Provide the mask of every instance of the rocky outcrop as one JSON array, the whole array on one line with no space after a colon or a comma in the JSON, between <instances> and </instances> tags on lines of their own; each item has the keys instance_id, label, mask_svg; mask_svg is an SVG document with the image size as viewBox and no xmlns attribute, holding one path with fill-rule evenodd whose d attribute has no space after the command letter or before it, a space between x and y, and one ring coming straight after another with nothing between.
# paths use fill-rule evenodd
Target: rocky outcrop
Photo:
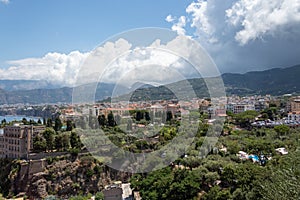
<instances>
[{"instance_id":1,"label":"rocky outcrop","mask_svg":"<svg viewBox=\"0 0 300 200\"><path fill-rule=\"evenodd\" d=\"M45 160L33 161L20 164L20 168L17 174L9 180L12 182L10 194L15 196L24 192L29 199L42 199L49 195L54 195L67 200L68 197L80 194L96 193L104 188L104 186L110 184L115 180L128 181L130 174L120 172L107 167L96 160L91 156L83 156L75 160L70 160L72 159L67 157L54 159L50 163Z\"/></svg>"}]
</instances>

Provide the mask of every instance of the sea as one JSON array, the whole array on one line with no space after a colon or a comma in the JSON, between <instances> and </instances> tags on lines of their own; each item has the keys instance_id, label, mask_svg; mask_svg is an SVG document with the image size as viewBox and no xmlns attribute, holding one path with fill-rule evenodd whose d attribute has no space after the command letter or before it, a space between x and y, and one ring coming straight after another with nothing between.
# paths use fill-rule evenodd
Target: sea
<instances>
[{"instance_id":1,"label":"sea","mask_svg":"<svg viewBox=\"0 0 300 200\"><path fill-rule=\"evenodd\" d=\"M2 120L5 119L8 124L8 122L17 121L22 121L23 118L26 118L27 121L32 120L34 120L36 122L40 119L42 121L44 120L40 117L36 117L21 115L6 115L4 116L0 116L0 124ZM0 128L0 135L3 134L3 129Z\"/></svg>"},{"instance_id":2,"label":"sea","mask_svg":"<svg viewBox=\"0 0 300 200\"><path fill-rule=\"evenodd\" d=\"M24 119L25 117L28 122L30 119L36 121L36 122L40 119L42 122L42 118L40 117L33 117L22 115L7 115L3 116L0 116L0 124L2 120L5 119L7 123L8 122L17 121L22 121L23 117Z\"/></svg>"}]
</instances>

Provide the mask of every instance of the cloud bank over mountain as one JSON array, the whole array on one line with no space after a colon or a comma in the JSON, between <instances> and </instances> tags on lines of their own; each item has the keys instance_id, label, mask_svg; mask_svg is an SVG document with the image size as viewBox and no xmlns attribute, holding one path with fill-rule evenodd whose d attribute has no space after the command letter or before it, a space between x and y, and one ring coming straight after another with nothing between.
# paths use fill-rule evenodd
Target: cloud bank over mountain
<instances>
[{"instance_id":1,"label":"cloud bank over mountain","mask_svg":"<svg viewBox=\"0 0 300 200\"><path fill-rule=\"evenodd\" d=\"M130 42L125 39L121 38L115 41L109 41L98 47L92 51L83 53L78 51L74 51L68 54L56 53L49 53L41 58L32 58L10 61L7 63L11 66L5 69L0 69L0 79L19 80L43 80L55 86L76 86L88 83L100 82L111 83L119 83L129 86L137 82L142 82L153 83L157 85L175 82L183 79L199 77L201 76L184 57L171 52L170 49L179 49L187 58L194 53L190 49L189 43L185 36L178 36L164 44L158 39L146 46L133 46ZM208 63L209 57L202 55L203 66ZM207 69L204 73L210 75Z\"/></svg>"},{"instance_id":2,"label":"cloud bank over mountain","mask_svg":"<svg viewBox=\"0 0 300 200\"><path fill-rule=\"evenodd\" d=\"M181 29L173 29L180 34L184 33L189 34L201 43L213 57L221 71L226 72L243 72L253 70L260 70L268 68L284 66L291 66L300 63L300 58L298 55L300 51L299 43L300 39L300 2L296 0L212 0L208 1L204 0L198 0L190 4L186 9L186 14L184 17L186 22L184 26L180 20L182 16L175 16L169 15L165 20L171 23L173 27L180 27Z\"/></svg>"},{"instance_id":3,"label":"cloud bank over mountain","mask_svg":"<svg viewBox=\"0 0 300 200\"><path fill-rule=\"evenodd\" d=\"M55 85L70 86L75 83L76 76L80 67L82 63L89 53L82 53L78 51L75 51L68 54L56 53L57 52L47 54L41 58L30 58L12 61L7 61L10 67L6 69L0 69L0 79L17 80L44 80Z\"/></svg>"}]
</instances>

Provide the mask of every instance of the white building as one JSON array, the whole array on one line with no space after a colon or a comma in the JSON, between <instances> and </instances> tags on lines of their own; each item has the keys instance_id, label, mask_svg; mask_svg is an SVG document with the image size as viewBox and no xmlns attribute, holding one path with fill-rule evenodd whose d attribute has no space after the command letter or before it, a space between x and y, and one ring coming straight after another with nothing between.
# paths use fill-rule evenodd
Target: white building
<instances>
[{"instance_id":1,"label":"white building","mask_svg":"<svg viewBox=\"0 0 300 200\"><path fill-rule=\"evenodd\" d=\"M255 106L252 104L244 104L234 103L230 103L228 104L227 104L226 108L227 110L232 112L236 114L241 113L248 110L255 110Z\"/></svg>"},{"instance_id":2,"label":"white building","mask_svg":"<svg viewBox=\"0 0 300 200\"><path fill-rule=\"evenodd\" d=\"M288 120L295 121L300 121L300 112L292 112L288 113Z\"/></svg>"}]
</instances>

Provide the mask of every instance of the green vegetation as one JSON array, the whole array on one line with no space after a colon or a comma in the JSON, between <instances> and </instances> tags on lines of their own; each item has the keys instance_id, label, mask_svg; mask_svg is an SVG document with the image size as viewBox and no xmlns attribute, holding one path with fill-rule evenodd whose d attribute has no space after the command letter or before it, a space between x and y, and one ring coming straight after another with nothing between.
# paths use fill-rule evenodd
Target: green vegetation
<instances>
[{"instance_id":1,"label":"green vegetation","mask_svg":"<svg viewBox=\"0 0 300 200\"><path fill-rule=\"evenodd\" d=\"M11 191L11 184L12 184L10 180L11 180L10 178L14 177L17 173L19 169L19 166L18 161L9 159L0 159L0 172L1 170L0 177L0 193L5 197L9 195Z\"/></svg>"},{"instance_id":2,"label":"green vegetation","mask_svg":"<svg viewBox=\"0 0 300 200\"><path fill-rule=\"evenodd\" d=\"M159 170L144 174L134 175L131 179L132 187L137 191L139 191L143 199L264 199L292 199L298 195L299 187L297 183L299 182L299 162L292 162L293 159L299 159L294 155L300 153L298 152L300 137L300 128L290 128L285 125L276 126L275 128L252 128L251 123L260 115L265 114L265 119L275 118L279 117L275 107L260 112L248 111L238 114L229 113L229 117L226 121L224 127L215 122L214 130L222 133L215 147L209 146L205 148L201 148L208 131L211 126L207 122L208 116L203 113L200 117L199 127L193 142L190 146L185 149L185 156L176 160L169 166ZM158 129L147 129L147 133L153 137L150 141L144 138L144 129L131 124L143 124L146 117L146 112L132 111L130 121L128 120L125 128L130 131L126 133L112 123L108 123L104 116L97 119L104 132L111 142L127 151L138 153L145 151L152 151L157 150L168 143L179 134L178 130L180 126L176 118L167 113L168 123ZM264 163L255 163L250 160L241 160L236 154L240 151L244 151L249 154L262 155L271 158ZM84 143L92 146L101 140L100 144L108 144L103 137L97 136L97 130L91 130ZM275 152L275 148L284 147L289 151L288 155L281 156ZM116 152L107 152L108 155L113 154L116 159L126 156L117 150ZM157 163L159 161L152 159L149 164ZM195 112L191 112L191 115L200 116ZM190 123L189 127L192 129L194 125ZM186 128L185 132L191 131ZM105 152L105 147L101 152ZM226 150L220 150L226 147ZM92 170L88 173L92 174ZM286 186L279 188L282 185Z\"/></svg>"},{"instance_id":3,"label":"green vegetation","mask_svg":"<svg viewBox=\"0 0 300 200\"><path fill-rule=\"evenodd\" d=\"M238 124L240 127L245 128L250 128L251 126L251 122L253 122L256 116L257 118L258 114L256 111L250 110L248 111L247 111L234 115L234 117L236 124Z\"/></svg>"},{"instance_id":4,"label":"green vegetation","mask_svg":"<svg viewBox=\"0 0 300 200\"><path fill-rule=\"evenodd\" d=\"M218 141L215 148L207 148L208 152L207 156L201 157L200 148L203 142L209 126L205 122L205 118L201 120L198 132L193 143L186 151L186 156L178 159L167 167L159 170L144 174L134 175L131 179L132 187L139 192L143 199L233 199L298 199L300 188L299 184L300 174L299 150L300 146L300 128L290 128L285 125L276 126L275 128L255 128L251 127L251 122L260 114L254 111L247 111L236 115L232 114L232 119L226 121L223 132L228 133L221 136ZM242 160L236 155L240 151L244 151L249 154L262 155L269 158L264 164L255 163L248 159ZM275 148L284 147L289 151L289 155L280 155L275 152ZM167 133L171 131L171 127L162 129L163 135L168 135ZM244 129L235 129L234 126L244 127ZM274 117L273 112L268 117ZM224 148L225 146L227 150L220 150Z\"/></svg>"},{"instance_id":5,"label":"green vegetation","mask_svg":"<svg viewBox=\"0 0 300 200\"><path fill-rule=\"evenodd\" d=\"M98 192L97 194L96 192L95 199L96 200L104 200L104 194L102 192Z\"/></svg>"},{"instance_id":6,"label":"green vegetation","mask_svg":"<svg viewBox=\"0 0 300 200\"><path fill-rule=\"evenodd\" d=\"M72 121L67 121L66 130L61 130L62 122L56 118L53 125L52 120L47 120L47 127L45 131L34 138L34 150L38 152L43 151L64 151L68 150L71 154L71 160L77 159L84 167L84 180L88 181L100 176L104 169L101 165L95 165L96 161L93 156L78 154L83 147L82 142L92 150L100 152L100 160L112 162L117 161L127 157L125 153L116 148L109 149L107 145L112 143L116 146L121 148L127 152L139 153L159 150L178 136L183 134L180 130L184 126L184 133L190 134L196 129L196 133L192 140L191 145L187 146L178 145L177 149L184 148L184 154L166 167L152 172L133 175L130 181L134 189L139 192L143 199L201 199L234 200L245 199L249 200L260 199L297 199L299 195L300 164L299 160L300 134L300 128L291 128L285 125L280 125L273 128L257 127L252 127L251 123L260 115L263 119L275 119L280 117L275 106L260 113L253 111L248 111L238 114L228 113L229 116L224 126L217 120L212 124L208 122L208 114L191 111L189 117L196 119L190 124L185 124L170 112L164 114L166 120L164 125L154 126L148 126L155 117L152 113L141 110L130 111L130 116L127 121L123 121L124 129L117 126L121 120L111 112L106 117L102 115L97 118L89 116L88 123L84 124L85 120L80 120L81 127L74 129ZM18 164L2 159L0 165L2 172L0 176L0 191L5 197L9 194L11 186L9 177L13 176L18 170ZM240 151L244 151L249 154L262 155L268 158L264 164L247 159L241 159L236 155ZM80 185L74 181L71 187L76 191L83 192L74 194L70 199L87 199L91 197L85 191L80 191ZM215 146L203 146L205 139L212 137L216 131L222 133ZM46 177L47 181L54 181L58 179L57 174L52 170ZM288 155L280 155L274 150L282 146L288 150ZM103 199L103 192L92 191L96 199ZM147 160L146 165L161 164L158 159ZM47 158L48 165L57 162L59 158ZM69 169L64 172L68 177L71 173ZM138 160L129 160L139 166ZM111 177L115 176L112 171ZM208 133L213 135L207 136Z\"/></svg>"},{"instance_id":7,"label":"green vegetation","mask_svg":"<svg viewBox=\"0 0 300 200\"><path fill-rule=\"evenodd\" d=\"M283 199L290 200L296 199L300 197L300 185L299 187L300 179L300 154L299 150L298 150L283 158L279 168L277 167L271 167L271 173L267 180L263 182L261 186L263 195L263 199L270 199L279 200Z\"/></svg>"},{"instance_id":8,"label":"green vegetation","mask_svg":"<svg viewBox=\"0 0 300 200\"><path fill-rule=\"evenodd\" d=\"M73 122L69 120L66 121L66 129L62 130L63 123L58 116L57 118L56 116L53 126L53 122L51 118L45 119L44 118L44 123L46 123L46 129L41 134L37 135L33 138L33 149L35 152L52 151L66 151L70 149L70 148L77 149L81 149L82 145L79 138L78 134L76 132L72 131L74 126Z\"/></svg>"}]
</instances>

